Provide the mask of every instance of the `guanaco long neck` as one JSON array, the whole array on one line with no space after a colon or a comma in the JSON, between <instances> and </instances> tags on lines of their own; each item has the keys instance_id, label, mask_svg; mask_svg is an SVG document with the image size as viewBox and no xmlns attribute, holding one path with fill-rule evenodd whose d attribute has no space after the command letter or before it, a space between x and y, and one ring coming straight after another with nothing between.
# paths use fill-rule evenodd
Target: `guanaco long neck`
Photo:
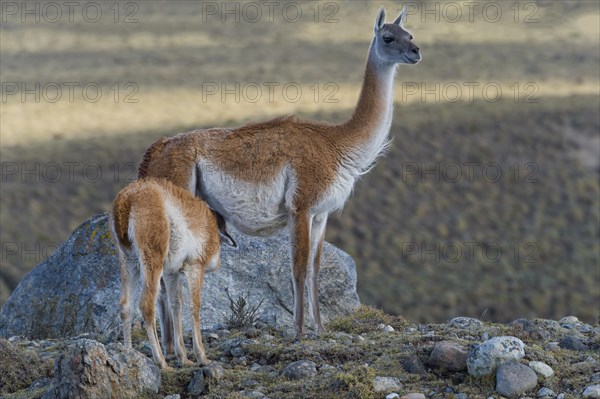
<instances>
[{"instance_id":1,"label":"guanaco long neck","mask_svg":"<svg viewBox=\"0 0 600 399\"><path fill-rule=\"evenodd\" d=\"M387 139L391 125L393 112L393 86L396 64L383 62L376 54L375 39L373 39L369 51L362 88L356 108L350 120L340 126L340 134L338 138L344 148L348 148L350 153L346 155L350 167L355 168L357 172L361 174L367 171L387 144Z\"/></svg>"}]
</instances>

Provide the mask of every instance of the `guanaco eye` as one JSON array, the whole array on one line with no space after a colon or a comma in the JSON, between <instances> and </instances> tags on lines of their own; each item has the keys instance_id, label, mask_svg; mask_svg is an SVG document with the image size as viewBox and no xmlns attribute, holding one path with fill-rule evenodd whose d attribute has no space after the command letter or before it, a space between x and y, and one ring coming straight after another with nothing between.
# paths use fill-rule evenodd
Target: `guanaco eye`
<instances>
[{"instance_id":1,"label":"guanaco eye","mask_svg":"<svg viewBox=\"0 0 600 399\"><path fill-rule=\"evenodd\" d=\"M413 36L411 34L410 36L410 40L413 40Z\"/></svg>"},{"instance_id":2,"label":"guanaco eye","mask_svg":"<svg viewBox=\"0 0 600 399\"><path fill-rule=\"evenodd\" d=\"M392 37L383 37L383 39L384 43L388 44L393 42L394 40L394 38Z\"/></svg>"}]
</instances>

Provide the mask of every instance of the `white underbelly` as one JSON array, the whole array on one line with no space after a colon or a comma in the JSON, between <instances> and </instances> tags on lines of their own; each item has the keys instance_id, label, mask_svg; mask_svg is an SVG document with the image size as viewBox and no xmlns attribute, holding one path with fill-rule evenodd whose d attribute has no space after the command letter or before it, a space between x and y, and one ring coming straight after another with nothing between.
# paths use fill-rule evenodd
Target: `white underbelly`
<instances>
[{"instance_id":1,"label":"white underbelly","mask_svg":"<svg viewBox=\"0 0 600 399\"><path fill-rule=\"evenodd\" d=\"M201 195L213 209L222 214L225 219L237 229L246 234L264 236L268 236L285 227L288 219L287 215L289 192L292 188L288 184L287 172L285 168L269 183L251 183L234 178L213 167L209 168L204 167L201 176Z\"/></svg>"}]
</instances>

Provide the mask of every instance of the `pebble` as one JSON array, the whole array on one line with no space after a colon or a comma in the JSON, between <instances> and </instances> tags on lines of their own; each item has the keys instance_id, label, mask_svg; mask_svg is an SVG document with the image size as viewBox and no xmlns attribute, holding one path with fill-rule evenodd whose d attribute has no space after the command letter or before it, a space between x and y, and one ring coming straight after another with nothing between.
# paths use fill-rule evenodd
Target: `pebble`
<instances>
[{"instance_id":1,"label":"pebble","mask_svg":"<svg viewBox=\"0 0 600 399\"><path fill-rule=\"evenodd\" d=\"M400 399L426 399L426 397L424 394L420 393L409 393L407 394L402 396Z\"/></svg>"},{"instance_id":2,"label":"pebble","mask_svg":"<svg viewBox=\"0 0 600 399\"><path fill-rule=\"evenodd\" d=\"M248 391L243 391L239 393L243 396L242 397L250 399L255 399L264 398L265 396L262 392L255 390L252 390Z\"/></svg>"},{"instance_id":3,"label":"pebble","mask_svg":"<svg viewBox=\"0 0 600 399\"><path fill-rule=\"evenodd\" d=\"M191 396L198 396L204 393L206 389L206 384L204 380L204 374L201 370L197 372L195 372L187 388L188 391Z\"/></svg>"},{"instance_id":4,"label":"pebble","mask_svg":"<svg viewBox=\"0 0 600 399\"><path fill-rule=\"evenodd\" d=\"M450 325L462 328L465 328L481 326L484 324L479 320L474 318L466 317L455 317L449 321L449 325Z\"/></svg>"},{"instance_id":5,"label":"pebble","mask_svg":"<svg viewBox=\"0 0 600 399\"><path fill-rule=\"evenodd\" d=\"M284 368L283 373L284 376L289 379L300 379L313 376L317 374L316 365L315 363L309 360L300 360L289 364Z\"/></svg>"},{"instance_id":6,"label":"pebble","mask_svg":"<svg viewBox=\"0 0 600 399\"><path fill-rule=\"evenodd\" d=\"M386 399L393 399L400 398L400 396L396 393L392 393L388 394L385 398Z\"/></svg>"},{"instance_id":7,"label":"pebble","mask_svg":"<svg viewBox=\"0 0 600 399\"><path fill-rule=\"evenodd\" d=\"M448 341L440 341L435 344L433 351L432 351L428 360L428 365L434 368L454 372L466 370L467 366L467 361L468 351L464 346L454 342Z\"/></svg>"},{"instance_id":8,"label":"pebble","mask_svg":"<svg viewBox=\"0 0 600 399\"><path fill-rule=\"evenodd\" d=\"M551 389L547 387L543 387L539 389L537 393L537 397L542 398L549 398L547 397L553 398L556 396L555 392Z\"/></svg>"},{"instance_id":9,"label":"pebble","mask_svg":"<svg viewBox=\"0 0 600 399\"><path fill-rule=\"evenodd\" d=\"M545 349L549 351L555 352L560 350L560 347L558 342L552 341L554 342L549 342L546 346L545 344Z\"/></svg>"},{"instance_id":10,"label":"pebble","mask_svg":"<svg viewBox=\"0 0 600 399\"><path fill-rule=\"evenodd\" d=\"M565 399L566 395L563 393L559 393L561 394L557 395L556 399Z\"/></svg>"},{"instance_id":11,"label":"pebble","mask_svg":"<svg viewBox=\"0 0 600 399\"><path fill-rule=\"evenodd\" d=\"M242 386L250 388L259 385L259 382L255 380L251 379L243 379L241 383L242 385Z\"/></svg>"},{"instance_id":12,"label":"pebble","mask_svg":"<svg viewBox=\"0 0 600 399\"><path fill-rule=\"evenodd\" d=\"M546 378L547 378L551 377L554 373L553 369L548 365L545 363L537 361L530 361L529 363L529 367L533 369L536 373Z\"/></svg>"},{"instance_id":13,"label":"pebble","mask_svg":"<svg viewBox=\"0 0 600 399\"><path fill-rule=\"evenodd\" d=\"M593 373L590 379L591 382L600 382L600 372Z\"/></svg>"},{"instance_id":14,"label":"pebble","mask_svg":"<svg viewBox=\"0 0 600 399\"><path fill-rule=\"evenodd\" d=\"M584 398L592 398L597 399L595 398L600 398L600 385L590 385L585 388L582 394Z\"/></svg>"},{"instance_id":15,"label":"pebble","mask_svg":"<svg viewBox=\"0 0 600 399\"><path fill-rule=\"evenodd\" d=\"M578 338L573 336L567 336L565 337L559 341L559 346L564 349L567 349L575 351L584 351L587 349L585 344Z\"/></svg>"},{"instance_id":16,"label":"pebble","mask_svg":"<svg viewBox=\"0 0 600 399\"><path fill-rule=\"evenodd\" d=\"M579 319L577 317L573 316L568 316L564 317L559 320L559 324L563 327L570 328L572 328L572 325L579 323Z\"/></svg>"},{"instance_id":17,"label":"pebble","mask_svg":"<svg viewBox=\"0 0 600 399\"><path fill-rule=\"evenodd\" d=\"M413 354L402 362L403 368L409 373L414 374L418 374L423 375L428 373L424 366L419 357Z\"/></svg>"},{"instance_id":18,"label":"pebble","mask_svg":"<svg viewBox=\"0 0 600 399\"><path fill-rule=\"evenodd\" d=\"M178 394L170 394L172 395L168 395L163 398L165 399L181 399L181 396Z\"/></svg>"},{"instance_id":19,"label":"pebble","mask_svg":"<svg viewBox=\"0 0 600 399\"><path fill-rule=\"evenodd\" d=\"M536 387L537 383L537 374L530 368L520 363L512 362L500 364L497 370L496 377L496 391L503 396L510 398L515 398L519 397L524 393Z\"/></svg>"},{"instance_id":20,"label":"pebble","mask_svg":"<svg viewBox=\"0 0 600 399\"><path fill-rule=\"evenodd\" d=\"M336 367L328 364L322 364L319 369L320 371L324 371L337 370Z\"/></svg>"},{"instance_id":21,"label":"pebble","mask_svg":"<svg viewBox=\"0 0 600 399\"><path fill-rule=\"evenodd\" d=\"M257 363L253 363L250 368L251 371L255 372L261 369L262 367L261 365Z\"/></svg>"},{"instance_id":22,"label":"pebble","mask_svg":"<svg viewBox=\"0 0 600 399\"><path fill-rule=\"evenodd\" d=\"M379 324L377 328L382 331L385 332L392 332L396 330L392 327L393 326L383 324Z\"/></svg>"},{"instance_id":23,"label":"pebble","mask_svg":"<svg viewBox=\"0 0 600 399\"><path fill-rule=\"evenodd\" d=\"M493 338L483 343L470 352L467 358L468 373L475 377L482 377L492 374L500 364L510 361L516 361L522 359L525 355L524 349L525 345L520 339L510 336L502 336Z\"/></svg>"},{"instance_id":24,"label":"pebble","mask_svg":"<svg viewBox=\"0 0 600 399\"><path fill-rule=\"evenodd\" d=\"M454 396L455 399L467 399L469 398L467 394L465 393L459 393Z\"/></svg>"},{"instance_id":25,"label":"pebble","mask_svg":"<svg viewBox=\"0 0 600 399\"><path fill-rule=\"evenodd\" d=\"M403 386L398 377L394 377L376 376L374 380L373 384L375 392L379 393L384 392L397 391L402 390Z\"/></svg>"}]
</instances>

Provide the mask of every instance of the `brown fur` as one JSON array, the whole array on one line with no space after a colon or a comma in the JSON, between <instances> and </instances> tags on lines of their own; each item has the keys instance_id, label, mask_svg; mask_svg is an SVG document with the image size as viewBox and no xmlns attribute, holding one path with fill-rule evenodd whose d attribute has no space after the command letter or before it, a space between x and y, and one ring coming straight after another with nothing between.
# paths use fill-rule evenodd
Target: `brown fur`
<instances>
[{"instance_id":1,"label":"brown fur","mask_svg":"<svg viewBox=\"0 0 600 399\"><path fill-rule=\"evenodd\" d=\"M130 184L118 193L113 203L111 218L111 227L115 233L115 243L119 250L122 282L121 299L121 315L124 325L125 344L130 347L130 318L129 305L132 282L132 268L127 264L125 254L135 246L140 260L139 268L143 268L144 281L140 303L140 307L155 361L161 367L168 367L159 346L155 323L156 313L156 304L161 276L166 272L165 281L166 289L171 307L170 312L174 322L175 349L181 363L188 363L181 330L181 288L177 277L180 271L186 272L191 289L191 306L194 323L193 338L197 361L203 365L207 362L200 334L200 290L206 269L212 258L219 264L220 243L216 218L206 204L188 191L176 186L164 179L145 178ZM164 270L165 262L169 253L174 221L169 219L165 206L167 200L181 212L189 230L199 242L199 247L193 251L197 256L187 258L182 266L173 265L176 269ZM135 237L130 236L130 219L134 220Z\"/></svg>"}]
</instances>

